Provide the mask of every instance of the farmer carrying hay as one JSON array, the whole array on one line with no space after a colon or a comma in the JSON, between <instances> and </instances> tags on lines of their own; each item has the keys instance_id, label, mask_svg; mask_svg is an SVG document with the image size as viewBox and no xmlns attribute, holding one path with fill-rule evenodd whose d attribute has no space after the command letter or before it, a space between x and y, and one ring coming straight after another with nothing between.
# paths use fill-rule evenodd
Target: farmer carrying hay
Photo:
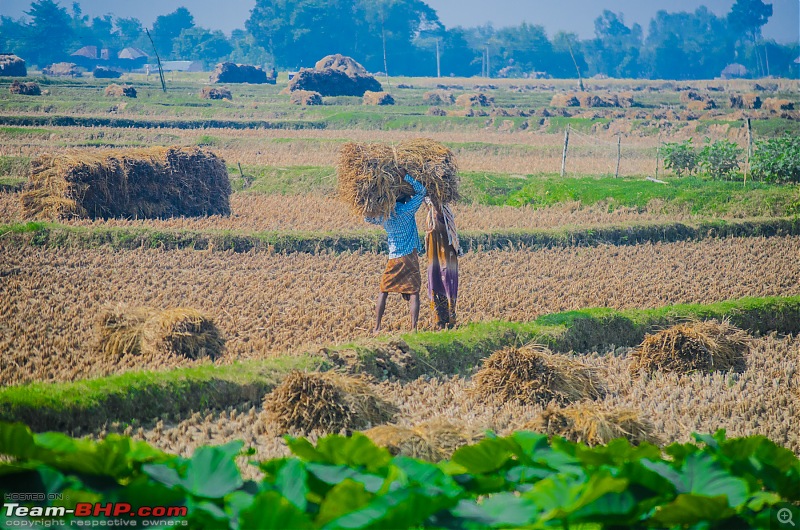
<instances>
[{"instance_id":1,"label":"farmer carrying hay","mask_svg":"<svg viewBox=\"0 0 800 530\"><path fill-rule=\"evenodd\" d=\"M414 196L402 195L397 199L393 212L387 216L365 216L365 221L382 226L386 230L389 250L389 259L381 279L376 306L376 322L374 333L379 333L387 299L390 292L399 293L409 302L412 330L416 331L420 307L419 294L421 283L418 252L420 247L415 215L422 204L427 191L424 185L408 174L403 179L413 187Z\"/></svg>"},{"instance_id":2,"label":"farmer carrying hay","mask_svg":"<svg viewBox=\"0 0 800 530\"><path fill-rule=\"evenodd\" d=\"M453 212L447 204L439 204L427 196L425 200L428 207L426 245L428 264L428 292L434 324L437 329L454 328L456 320L456 304L458 289L458 258L460 247Z\"/></svg>"}]
</instances>

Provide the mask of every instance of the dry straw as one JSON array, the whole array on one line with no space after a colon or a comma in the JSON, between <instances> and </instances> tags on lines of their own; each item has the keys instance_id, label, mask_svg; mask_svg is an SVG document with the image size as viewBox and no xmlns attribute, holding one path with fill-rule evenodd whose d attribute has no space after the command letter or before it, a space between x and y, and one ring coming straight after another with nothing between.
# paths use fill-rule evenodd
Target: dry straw
<instances>
[{"instance_id":1,"label":"dry straw","mask_svg":"<svg viewBox=\"0 0 800 530\"><path fill-rule=\"evenodd\" d=\"M449 459L456 450L465 445L471 444L481 439L483 435L470 428L453 423L446 420L436 419L410 428L393 425L383 425L375 427L364 432L374 443L387 448L392 455L401 455L436 462L445 459Z\"/></svg>"},{"instance_id":2,"label":"dry straw","mask_svg":"<svg viewBox=\"0 0 800 530\"><path fill-rule=\"evenodd\" d=\"M223 100L222 99L232 100L232 94L230 90L226 88L222 87L215 87L203 86L199 94L201 99Z\"/></svg>"},{"instance_id":3,"label":"dry straw","mask_svg":"<svg viewBox=\"0 0 800 530\"><path fill-rule=\"evenodd\" d=\"M0 76L6 76L25 77L27 74L27 68L24 60L13 54L0 54Z\"/></svg>"},{"instance_id":4,"label":"dry straw","mask_svg":"<svg viewBox=\"0 0 800 530\"><path fill-rule=\"evenodd\" d=\"M620 408L612 408L593 403L581 402L563 408L550 405L534 420L523 425L520 430L528 430L562 437L574 442L584 443L590 446L606 444L617 438L625 438L635 445L644 442L659 444L659 438L654 432L654 426L650 421L641 418L638 412L632 409Z\"/></svg>"},{"instance_id":5,"label":"dry straw","mask_svg":"<svg viewBox=\"0 0 800 530\"><path fill-rule=\"evenodd\" d=\"M292 371L286 377L283 382L264 398L264 407L268 421L274 422L283 431L299 431L307 434L313 431L321 433L336 433L343 430L364 429L390 421L397 411L396 407L378 397L365 378L348 376L333 372L312 372Z\"/></svg>"},{"instance_id":6,"label":"dry straw","mask_svg":"<svg viewBox=\"0 0 800 530\"><path fill-rule=\"evenodd\" d=\"M122 97L137 98L137 92L135 88L131 85L127 85L111 84L105 88L104 92L105 96L110 97Z\"/></svg>"},{"instance_id":7,"label":"dry straw","mask_svg":"<svg viewBox=\"0 0 800 530\"><path fill-rule=\"evenodd\" d=\"M381 92L365 91L363 98L363 105L379 106L394 105L395 101L393 97L387 92Z\"/></svg>"},{"instance_id":8,"label":"dry straw","mask_svg":"<svg viewBox=\"0 0 800 530\"><path fill-rule=\"evenodd\" d=\"M600 398L605 393L604 386L593 369L573 358L563 354L554 354L544 346L530 345L520 348L513 347L498 351L484 359L482 368L473 376L473 393L482 398L498 398L504 401L515 400L544 404L554 401L560 403L568 403L586 399Z\"/></svg>"},{"instance_id":9,"label":"dry straw","mask_svg":"<svg viewBox=\"0 0 800 530\"><path fill-rule=\"evenodd\" d=\"M398 197L414 194L411 186L403 180L407 173L424 184L430 197L440 203L450 203L459 200L457 168L455 157L451 150L439 142L423 138L402 141L396 145L347 143L341 149L337 166L339 198L350 205L354 214L360 216L389 216L394 210Z\"/></svg>"},{"instance_id":10,"label":"dry straw","mask_svg":"<svg viewBox=\"0 0 800 530\"><path fill-rule=\"evenodd\" d=\"M110 150L75 150L56 155L43 155L32 161L28 190L21 195L24 216L30 218L88 217L93 218L167 218L181 216L229 215L231 187L224 161L211 152L191 147L153 147L142 149Z\"/></svg>"},{"instance_id":11,"label":"dry straw","mask_svg":"<svg viewBox=\"0 0 800 530\"><path fill-rule=\"evenodd\" d=\"M192 308L174 308L161 311L156 309L144 307L132 308L117 307L104 310L99 315L95 324L95 349L107 358L120 358L126 355L144 355L149 357L164 356L181 356L192 359L207 358L216 359L224 353L225 340L211 318Z\"/></svg>"},{"instance_id":12,"label":"dry straw","mask_svg":"<svg viewBox=\"0 0 800 530\"><path fill-rule=\"evenodd\" d=\"M632 353L632 363L630 368L632 373L659 371L681 373L688 373L696 371L743 371L746 367L745 356L751 342L751 337L744 331L725 321L710 320L706 321L683 323L647 336L641 344Z\"/></svg>"},{"instance_id":13,"label":"dry straw","mask_svg":"<svg viewBox=\"0 0 800 530\"><path fill-rule=\"evenodd\" d=\"M39 85L35 82L22 82L15 80L9 87L10 93L22 95L37 96L41 95L41 90Z\"/></svg>"}]
</instances>

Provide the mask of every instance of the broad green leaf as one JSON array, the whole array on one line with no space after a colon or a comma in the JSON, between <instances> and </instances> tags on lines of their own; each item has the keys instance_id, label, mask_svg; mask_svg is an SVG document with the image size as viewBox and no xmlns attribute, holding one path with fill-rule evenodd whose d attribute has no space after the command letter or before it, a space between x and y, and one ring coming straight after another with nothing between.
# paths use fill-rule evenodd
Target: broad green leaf
<instances>
[{"instance_id":1,"label":"broad green leaf","mask_svg":"<svg viewBox=\"0 0 800 530\"><path fill-rule=\"evenodd\" d=\"M624 491L617 493L608 493L572 513L571 520L582 520L598 522L600 521L608 523L615 522L619 524L625 522L630 522L629 517L635 512L638 505L635 496L629 491Z\"/></svg>"},{"instance_id":2,"label":"broad green leaf","mask_svg":"<svg viewBox=\"0 0 800 530\"><path fill-rule=\"evenodd\" d=\"M34 436L31 430L25 425L21 423L14 423L0 422L0 454L20 459L32 458L36 451L36 447L34 443Z\"/></svg>"},{"instance_id":3,"label":"broad green leaf","mask_svg":"<svg viewBox=\"0 0 800 530\"><path fill-rule=\"evenodd\" d=\"M257 494L251 505L240 512L239 525L240 529L277 530L303 530L313 528L313 524L307 515L299 510L286 499L276 492L269 491Z\"/></svg>"},{"instance_id":4,"label":"broad green leaf","mask_svg":"<svg viewBox=\"0 0 800 530\"><path fill-rule=\"evenodd\" d=\"M672 502L657 509L651 519L656 522L668 525L690 525L705 521L714 521L726 519L734 515L735 511L728 507L728 499L724 496L712 497L689 494L681 494Z\"/></svg>"},{"instance_id":5,"label":"broad green leaf","mask_svg":"<svg viewBox=\"0 0 800 530\"><path fill-rule=\"evenodd\" d=\"M443 496L435 497L428 497L420 494L414 489L405 488L394 491L390 494L377 497L367 505L360 509L345 515L330 523L326 528L367 528L378 529L411 528L422 526L430 516L442 510L451 508L456 505L457 499L450 499Z\"/></svg>"},{"instance_id":6,"label":"broad green leaf","mask_svg":"<svg viewBox=\"0 0 800 530\"><path fill-rule=\"evenodd\" d=\"M307 472L303 463L298 460L289 460L278 472L275 483L276 488L280 494L300 510L305 512L307 505L307 501L306 497L308 493L307 476Z\"/></svg>"},{"instance_id":7,"label":"broad green leaf","mask_svg":"<svg viewBox=\"0 0 800 530\"><path fill-rule=\"evenodd\" d=\"M642 461L644 466L660 474L672 482L679 493L688 493L711 497L726 496L731 507L738 507L748 499L748 487L745 481L732 475L713 460L711 456L699 453L687 455L680 472L661 462Z\"/></svg>"},{"instance_id":8,"label":"broad green leaf","mask_svg":"<svg viewBox=\"0 0 800 530\"><path fill-rule=\"evenodd\" d=\"M749 499L746 505L748 509L757 512L762 510L766 507L773 506L783 501L782 498L777 493L762 491L758 491Z\"/></svg>"},{"instance_id":9,"label":"broad green leaf","mask_svg":"<svg viewBox=\"0 0 800 530\"><path fill-rule=\"evenodd\" d=\"M230 493L224 497L225 512L230 519L238 521L240 512L252 505L255 498L255 495L239 490Z\"/></svg>"},{"instance_id":10,"label":"broad green leaf","mask_svg":"<svg viewBox=\"0 0 800 530\"><path fill-rule=\"evenodd\" d=\"M286 438L290 449L295 455L308 462L313 462L338 465L345 465L353 467L362 467L371 472L376 472L388 466L392 457L387 449L377 446L366 436L357 432L350 437L346 437L338 435L330 435L318 440L316 448L303 438Z\"/></svg>"},{"instance_id":11,"label":"broad green leaf","mask_svg":"<svg viewBox=\"0 0 800 530\"><path fill-rule=\"evenodd\" d=\"M436 465L420 461L410 458L400 456L393 459L393 464L404 473L408 481L415 484L419 487L419 491L424 495L433 497L442 495L446 497L456 497L464 492L463 488L457 485L453 479L442 472Z\"/></svg>"},{"instance_id":12,"label":"broad green leaf","mask_svg":"<svg viewBox=\"0 0 800 530\"><path fill-rule=\"evenodd\" d=\"M142 466L142 471L152 478L153 480L170 488L174 487L182 483L182 479L177 470L164 464L146 464Z\"/></svg>"},{"instance_id":13,"label":"broad green leaf","mask_svg":"<svg viewBox=\"0 0 800 530\"><path fill-rule=\"evenodd\" d=\"M384 479L379 476L363 473L346 466L315 463L310 463L306 465L306 469L317 478L326 484L335 485L340 483L347 479L363 484L366 490L373 494L379 491L384 483Z\"/></svg>"},{"instance_id":14,"label":"broad green leaf","mask_svg":"<svg viewBox=\"0 0 800 530\"><path fill-rule=\"evenodd\" d=\"M454 462L461 465L473 474L481 474L490 473L498 470L511 458L512 454L507 444L501 439L485 439L473 445L464 446L455 451L451 459Z\"/></svg>"},{"instance_id":15,"label":"broad green leaf","mask_svg":"<svg viewBox=\"0 0 800 530\"><path fill-rule=\"evenodd\" d=\"M224 445L213 447L204 446L197 449L187 464L186 473L181 485L190 493L197 496L208 498L220 498L241 486L244 483L234 459L244 444L240 441L234 441Z\"/></svg>"},{"instance_id":16,"label":"broad green leaf","mask_svg":"<svg viewBox=\"0 0 800 530\"><path fill-rule=\"evenodd\" d=\"M551 470L538 467L526 466L516 466L508 470L505 477L507 481L517 484L531 484L537 482L542 479L552 476L555 473Z\"/></svg>"},{"instance_id":17,"label":"broad green leaf","mask_svg":"<svg viewBox=\"0 0 800 530\"><path fill-rule=\"evenodd\" d=\"M530 524L535 521L540 512L535 503L528 499L516 496L512 493L503 492L490 496L480 503L473 500L462 500L452 511L453 515L481 525L487 527L515 527Z\"/></svg>"},{"instance_id":18,"label":"broad green leaf","mask_svg":"<svg viewBox=\"0 0 800 530\"><path fill-rule=\"evenodd\" d=\"M542 517L546 519L565 519L575 512L594 502L605 495L611 493L619 493L624 492L628 484L626 480L612 477L608 471L601 471L588 478L560 475L542 480L534 485L530 490L522 495L526 498L530 499L544 512L548 512Z\"/></svg>"},{"instance_id":19,"label":"broad green leaf","mask_svg":"<svg viewBox=\"0 0 800 530\"><path fill-rule=\"evenodd\" d=\"M344 515L355 511L367 505L374 496L365 490L363 484L361 484L349 479L345 479L330 490L321 504L315 521L317 525L323 526L334 521L332 526L336 527L335 520Z\"/></svg>"}]
</instances>

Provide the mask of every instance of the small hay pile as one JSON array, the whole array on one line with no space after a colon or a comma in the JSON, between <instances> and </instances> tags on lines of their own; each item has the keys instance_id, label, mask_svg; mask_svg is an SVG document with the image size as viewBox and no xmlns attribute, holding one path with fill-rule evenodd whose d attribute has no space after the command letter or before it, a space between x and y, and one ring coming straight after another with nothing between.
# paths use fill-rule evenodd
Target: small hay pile
<instances>
[{"instance_id":1,"label":"small hay pile","mask_svg":"<svg viewBox=\"0 0 800 530\"><path fill-rule=\"evenodd\" d=\"M249 83L256 84L275 83L274 79L268 79L267 73L259 67L229 62L224 62L217 64L210 77L210 83Z\"/></svg>"},{"instance_id":2,"label":"small hay pile","mask_svg":"<svg viewBox=\"0 0 800 530\"><path fill-rule=\"evenodd\" d=\"M515 400L538 403L543 405L553 401L563 404L582 400L603 397L605 390L595 371L581 362L566 355L553 353L544 346L533 345L520 348L513 347L498 351L484 359L482 368L473 376L473 393L482 398L499 398L504 401Z\"/></svg>"},{"instance_id":3,"label":"small hay pile","mask_svg":"<svg viewBox=\"0 0 800 530\"><path fill-rule=\"evenodd\" d=\"M580 107L580 101L575 95L570 93L571 94L556 94L552 97L551 101L550 106L559 107Z\"/></svg>"},{"instance_id":4,"label":"small hay pile","mask_svg":"<svg viewBox=\"0 0 800 530\"><path fill-rule=\"evenodd\" d=\"M492 106L494 102L494 98L483 93L466 93L458 96L455 101L456 105L467 108L476 107L485 107Z\"/></svg>"},{"instance_id":5,"label":"small hay pile","mask_svg":"<svg viewBox=\"0 0 800 530\"><path fill-rule=\"evenodd\" d=\"M618 106L624 108L632 108L637 105L632 92L622 92L617 95Z\"/></svg>"},{"instance_id":6,"label":"small hay pile","mask_svg":"<svg viewBox=\"0 0 800 530\"><path fill-rule=\"evenodd\" d=\"M203 86L199 94L201 99L206 99L219 100L223 99L232 100L232 94L230 90L226 88L217 87L213 87Z\"/></svg>"},{"instance_id":7,"label":"small hay pile","mask_svg":"<svg viewBox=\"0 0 800 530\"><path fill-rule=\"evenodd\" d=\"M794 110L794 105L791 101L787 99L772 98L768 98L763 102L762 108L769 111Z\"/></svg>"},{"instance_id":8,"label":"small hay pile","mask_svg":"<svg viewBox=\"0 0 800 530\"><path fill-rule=\"evenodd\" d=\"M379 106L394 105L395 101L393 97L387 92L379 92L365 91L363 98L363 105Z\"/></svg>"},{"instance_id":9,"label":"small hay pile","mask_svg":"<svg viewBox=\"0 0 800 530\"><path fill-rule=\"evenodd\" d=\"M736 109L761 109L762 103L760 96L756 94L744 94L742 95L732 95L729 99L731 108Z\"/></svg>"},{"instance_id":10,"label":"small hay pile","mask_svg":"<svg viewBox=\"0 0 800 530\"><path fill-rule=\"evenodd\" d=\"M393 456L400 455L435 462L451 458L453 453L462 446L474 443L483 438L483 434L471 429L441 419L437 419L409 428L393 425L380 425L364 432L375 444L387 448Z\"/></svg>"},{"instance_id":11,"label":"small hay pile","mask_svg":"<svg viewBox=\"0 0 800 530\"><path fill-rule=\"evenodd\" d=\"M41 95L41 91L40 87L37 83L33 82L20 82L16 80L10 85L9 89L10 93L15 94L34 96L37 96Z\"/></svg>"},{"instance_id":12,"label":"small hay pile","mask_svg":"<svg viewBox=\"0 0 800 530\"><path fill-rule=\"evenodd\" d=\"M447 111L438 107L431 107L426 111L426 115L431 116L447 116Z\"/></svg>"},{"instance_id":13,"label":"small hay pile","mask_svg":"<svg viewBox=\"0 0 800 530\"><path fill-rule=\"evenodd\" d=\"M42 72L46 75L52 76L73 77L81 77L82 75L81 71L75 63L65 62L58 62L50 65L44 68Z\"/></svg>"},{"instance_id":14,"label":"small hay pile","mask_svg":"<svg viewBox=\"0 0 800 530\"><path fill-rule=\"evenodd\" d=\"M361 76L365 76L369 75L366 69L360 64L352 58L339 54L335 54L324 57L315 64L314 69L318 71L322 71L326 69L331 69L339 71L351 77Z\"/></svg>"},{"instance_id":15,"label":"small hay pile","mask_svg":"<svg viewBox=\"0 0 800 530\"><path fill-rule=\"evenodd\" d=\"M403 195L413 195L413 188L403 180L408 173L427 187L428 196L439 203L451 203L459 200L457 166L453 152L442 144L429 139L421 138L404 141L396 145L347 143L341 149L337 168L339 197L350 206L356 216L389 216L394 210L397 198Z\"/></svg>"},{"instance_id":16,"label":"small hay pile","mask_svg":"<svg viewBox=\"0 0 800 530\"><path fill-rule=\"evenodd\" d=\"M264 398L264 408L267 420L276 423L281 430L285 432L296 430L307 434L314 431L325 433L337 433L343 430L364 429L390 421L397 412L396 407L378 397L364 378L341 375L335 372L303 372L295 370L289 373L280 385Z\"/></svg>"},{"instance_id":17,"label":"small hay pile","mask_svg":"<svg viewBox=\"0 0 800 530\"><path fill-rule=\"evenodd\" d=\"M455 96L450 92L442 90L437 90L423 93L423 103L430 106L447 105L452 105L455 101Z\"/></svg>"},{"instance_id":18,"label":"small hay pile","mask_svg":"<svg viewBox=\"0 0 800 530\"><path fill-rule=\"evenodd\" d=\"M122 74L120 71L114 70L108 68L100 67L96 67L92 73L93 77L99 79L103 78L108 79L115 79L120 78Z\"/></svg>"},{"instance_id":19,"label":"small hay pile","mask_svg":"<svg viewBox=\"0 0 800 530\"><path fill-rule=\"evenodd\" d=\"M221 356L224 351L225 341L212 319L195 309L180 307L161 311L151 308L107 309L98 316L95 327L95 349L105 357L120 358L125 355L142 355L150 357L165 356L181 356L192 359L208 358L215 359Z\"/></svg>"},{"instance_id":20,"label":"small hay pile","mask_svg":"<svg viewBox=\"0 0 800 530\"><path fill-rule=\"evenodd\" d=\"M692 101L703 101L709 99L708 95L701 94L695 91L685 91L680 94L680 99L681 103L688 103Z\"/></svg>"},{"instance_id":21,"label":"small hay pile","mask_svg":"<svg viewBox=\"0 0 800 530\"><path fill-rule=\"evenodd\" d=\"M13 54L0 54L0 76L7 77L23 77L27 76L27 71L25 61L21 58Z\"/></svg>"},{"instance_id":22,"label":"small hay pile","mask_svg":"<svg viewBox=\"0 0 800 530\"><path fill-rule=\"evenodd\" d=\"M716 108L716 103L711 99L705 99L703 100L695 100L689 101L686 105L686 109L694 111L700 111L711 110Z\"/></svg>"},{"instance_id":23,"label":"small hay pile","mask_svg":"<svg viewBox=\"0 0 800 530\"><path fill-rule=\"evenodd\" d=\"M291 92L290 101L292 104L310 106L319 105L323 104L322 96L319 92L304 90L298 90Z\"/></svg>"},{"instance_id":24,"label":"small hay pile","mask_svg":"<svg viewBox=\"0 0 800 530\"><path fill-rule=\"evenodd\" d=\"M571 441L593 446L606 444L617 438L625 438L635 446L643 442L658 444L660 441L651 422L640 417L639 413L633 409L613 408L592 403L580 402L563 408L550 405L536 419L523 425L520 429L538 432L552 436L559 436Z\"/></svg>"},{"instance_id":25,"label":"small hay pile","mask_svg":"<svg viewBox=\"0 0 800 530\"><path fill-rule=\"evenodd\" d=\"M24 215L29 218L56 219L60 217L119 218L166 218L183 216L229 215L231 187L224 161L212 153L195 147L154 147L139 149L93 150L74 150L56 155L44 155L32 160L27 190L21 196Z\"/></svg>"},{"instance_id":26,"label":"small hay pile","mask_svg":"<svg viewBox=\"0 0 800 530\"><path fill-rule=\"evenodd\" d=\"M698 322L683 323L647 336L641 344L631 354L633 360L629 370L633 373L661 371L679 373L688 373L696 371L743 371L746 367L745 355L749 348L750 335L725 321L710 320Z\"/></svg>"},{"instance_id":27,"label":"small hay pile","mask_svg":"<svg viewBox=\"0 0 800 530\"><path fill-rule=\"evenodd\" d=\"M105 88L104 92L105 96L110 97L120 97L137 98L137 92L135 88L131 85L125 85L111 84Z\"/></svg>"}]
</instances>

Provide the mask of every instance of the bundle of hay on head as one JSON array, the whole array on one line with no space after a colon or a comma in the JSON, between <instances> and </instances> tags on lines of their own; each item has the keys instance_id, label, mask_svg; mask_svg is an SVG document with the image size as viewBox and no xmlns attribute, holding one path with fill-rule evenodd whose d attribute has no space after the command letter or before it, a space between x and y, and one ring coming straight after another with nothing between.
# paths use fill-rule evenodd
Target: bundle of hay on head
<instances>
[{"instance_id":1,"label":"bundle of hay on head","mask_svg":"<svg viewBox=\"0 0 800 530\"><path fill-rule=\"evenodd\" d=\"M523 425L519 430L527 430L561 437L574 442L584 443L590 446L603 445L617 438L625 438L635 446L643 442L659 444L660 440L651 422L641 418L638 412L631 409L613 408L592 403L580 402L563 408L551 405L546 408L539 417Z\"/></svg>"},{"instance_id":2,"label":"bundle of hay on head","mask_svg":"<svg viewBox=\"0 0 800 530\"><path fill-rule=\"evenodd\" d=\"M747 333L725 321L708 320L710 321L683 323L647 336L644 340L632 353L632 362L630 368L632 373L663 371L663 372L688 373L696 371L743 371L746 366L745 356L752 339Z\"/></svg>"},{"instance_id":3,"label":"bundle of hay on head","mask_svg":"<svg viewBox=\"0 0 800 530\"><path fill-rule=\"evenodd\" d=\"M335 372L303 372L294 370L264 399L264 408L267 420L276 423L282 431L296 430L306 434L313 431L321 433L337 433L343 430L364 429L390 421L397 411L396 407L378 397L364 378L341 375Z\"/></svg>"},{"instance_id":4,"label":"bundle of hay on head","mask_svg":"<svg viewBox=\"0 0 800 530\"><path fill-rule=\"evenodd\" d=\"M473 376L473 393L482 398L498 398L503 401L516 400L544 405L552 401L563 404L582 400L600 398L605 392L604 386L593 369L575 359L563 354L555 354L545 347L538 345L532 345L520 348L513 347L498 351L484 359L482 368Z\"/></svg>"},{"instance_id":5,"label":"bundle of hay on head","mask_svg":"<svg viewBox=\"0 0 800 530\"><path fill-rule=\"evenodd\" d=\"M403 179L407 173L426 186L429 197L440 204L454 202L459 200L457 166L454 153L442 144L429 139L420 138L401 142L397 145L348 143L342 147L337 166L339 197L350 206L354 214L360 216L388 216L393 213L398 197L413 195L413 188Z\"/></svg>"}]
</instances>

